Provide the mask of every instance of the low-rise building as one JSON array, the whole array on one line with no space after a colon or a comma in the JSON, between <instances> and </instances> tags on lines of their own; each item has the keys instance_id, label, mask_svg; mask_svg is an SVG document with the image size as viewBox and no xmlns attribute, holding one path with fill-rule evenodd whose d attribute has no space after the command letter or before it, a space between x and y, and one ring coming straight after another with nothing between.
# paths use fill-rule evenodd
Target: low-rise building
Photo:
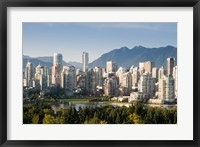
<instances>
[{"instance_id":1,"label":"low-rise building","mask_svg":"<svg viewBox=\"0 0 200 147\"><path fill-rule=\"evenodd\" d=\"M163 104L165 102L161 99L150 99L149 98L148 103L155 104Z\"/></svg>"},{"instance_id":2,"label":"low-rise building","mask_svg":"<svg viewBox=\"0 0 200 147\"><path fill-rule=\"evenodd\" d=\"M138 101L142 101L143 100L143 96L142 93L137 92L133 92L131 93L130 94L130 98L129 96L128 102Z\"/></svg>"}]
</instances>

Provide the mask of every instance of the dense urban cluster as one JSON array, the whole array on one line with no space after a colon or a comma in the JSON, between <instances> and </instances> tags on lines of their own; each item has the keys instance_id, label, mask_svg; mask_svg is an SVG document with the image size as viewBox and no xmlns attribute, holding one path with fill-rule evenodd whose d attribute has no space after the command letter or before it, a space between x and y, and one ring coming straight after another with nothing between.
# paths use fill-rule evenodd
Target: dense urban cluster
<instances>
[{"instance_id":1,"label":"dense urban cluster","mask_svg":"<svg viewBox=\"0 0 200 147\"><path fill-rule=\"evenodd\" d=\"M52 92L56 90L56 86L63 90L65 96L72 97L75 95L100 96L98 95L109 97L114 99L116 98L120 101L128 100L126 101L130 102L137 101L142 101L146 99L151 103L161 104L166 103L176 103L177 97L177 67L175 62L175 58L170 57L166 59L166 67L157 67L153 61L148 61L140 62L138 66L124 67L118 67L114 61L106 61L106 68L97 67L89 68L89 54L83 51L82 58L82 69L77 68L73 66L63 66L63 58L62 54L54 53L52 69L45 66L39 65L35 67L31 62L27 62L25 70L23 76L23 94L24 98L28 97L30 92L39 91L41 96Z\"/></svg>"}]
</instances>

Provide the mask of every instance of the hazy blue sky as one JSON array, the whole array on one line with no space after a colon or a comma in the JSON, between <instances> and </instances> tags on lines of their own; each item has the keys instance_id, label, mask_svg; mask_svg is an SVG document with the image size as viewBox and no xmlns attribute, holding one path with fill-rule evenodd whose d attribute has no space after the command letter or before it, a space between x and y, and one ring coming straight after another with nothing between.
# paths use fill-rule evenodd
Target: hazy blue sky
<instances>
[{"instance_id":1,"label":"hazy blue sky","mask_svg":"<svg viewBox=\"0 0 200 147\"><path fill-rule=\"evenodd\" d=\"M104 53L108 52L114 49L126 46L129 48L140 45L147 47L160 47L170 45L177 47L177 23L131 23L129 22L125 23L121 23L114 22L116 23L23 23L23 54L33 57L44 56L52 56L54 52L62 53L64 61L76 61L81 62L81 58L82 52L89 52L89 62L91 62L99 57Z\"/></svg>"}]
</instances>

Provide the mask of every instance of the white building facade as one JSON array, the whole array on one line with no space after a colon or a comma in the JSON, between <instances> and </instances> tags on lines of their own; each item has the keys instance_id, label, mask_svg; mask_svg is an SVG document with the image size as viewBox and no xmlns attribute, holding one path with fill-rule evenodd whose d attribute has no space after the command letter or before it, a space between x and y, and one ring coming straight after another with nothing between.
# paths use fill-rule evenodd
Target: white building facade
<instances>
[{"instance_id":1,"label":"white building facade","mask_svg":"<svg viewBox=\"0 0 200 147\"><path fill-rule=\"evenodd\" d=\"M76 86L76 70L74 66L64 66L63 69L61 76L61 86L64 90L65 91L65 95L69 96L73 96L73 93Z\"/></svg>"},{"instance_id":2,"label":"white building facade","mask_svg":"<svg viewBox=\"0 0 200 147\"><path fill-rule=\"evenodd\" d=\"M85 52L83 52L82 57L82 64L83 72L87 72L88 71L88 67L90 66L88 66L89 60L89 54Z\"/></svg>"},{"instance_id":3,"label":"white building facade","mask_svg":"<svg viewBox=\"0 0 200 147\"><path fill-rule=\"evenodd\" d=\"M54 53L53 63L52 72L52 84L57 85L61 85L61 78L62 66L63 58L62 54L56 53Z\"/></svg>"}]
</instances>

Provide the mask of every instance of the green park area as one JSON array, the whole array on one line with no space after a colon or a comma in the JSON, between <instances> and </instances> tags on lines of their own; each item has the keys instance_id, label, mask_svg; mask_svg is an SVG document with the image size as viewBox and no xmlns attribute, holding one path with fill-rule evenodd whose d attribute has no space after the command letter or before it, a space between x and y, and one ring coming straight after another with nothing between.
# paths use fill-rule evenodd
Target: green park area
<instances>
[{"instance_id":1,"label":"green park area","mask_svg":"<svg viewBox=\"0 0 200 147\"><path fill-rule=\"evenodd\" d=\"M65 102L78 103L82 103L83 105L83 103L98 102L108 102L111 100L109 98L105 97L86 97L82 98L70 97L64 97L66 98L57 99L57 101L61 102Z\"/></svg>"}]
</instances>

